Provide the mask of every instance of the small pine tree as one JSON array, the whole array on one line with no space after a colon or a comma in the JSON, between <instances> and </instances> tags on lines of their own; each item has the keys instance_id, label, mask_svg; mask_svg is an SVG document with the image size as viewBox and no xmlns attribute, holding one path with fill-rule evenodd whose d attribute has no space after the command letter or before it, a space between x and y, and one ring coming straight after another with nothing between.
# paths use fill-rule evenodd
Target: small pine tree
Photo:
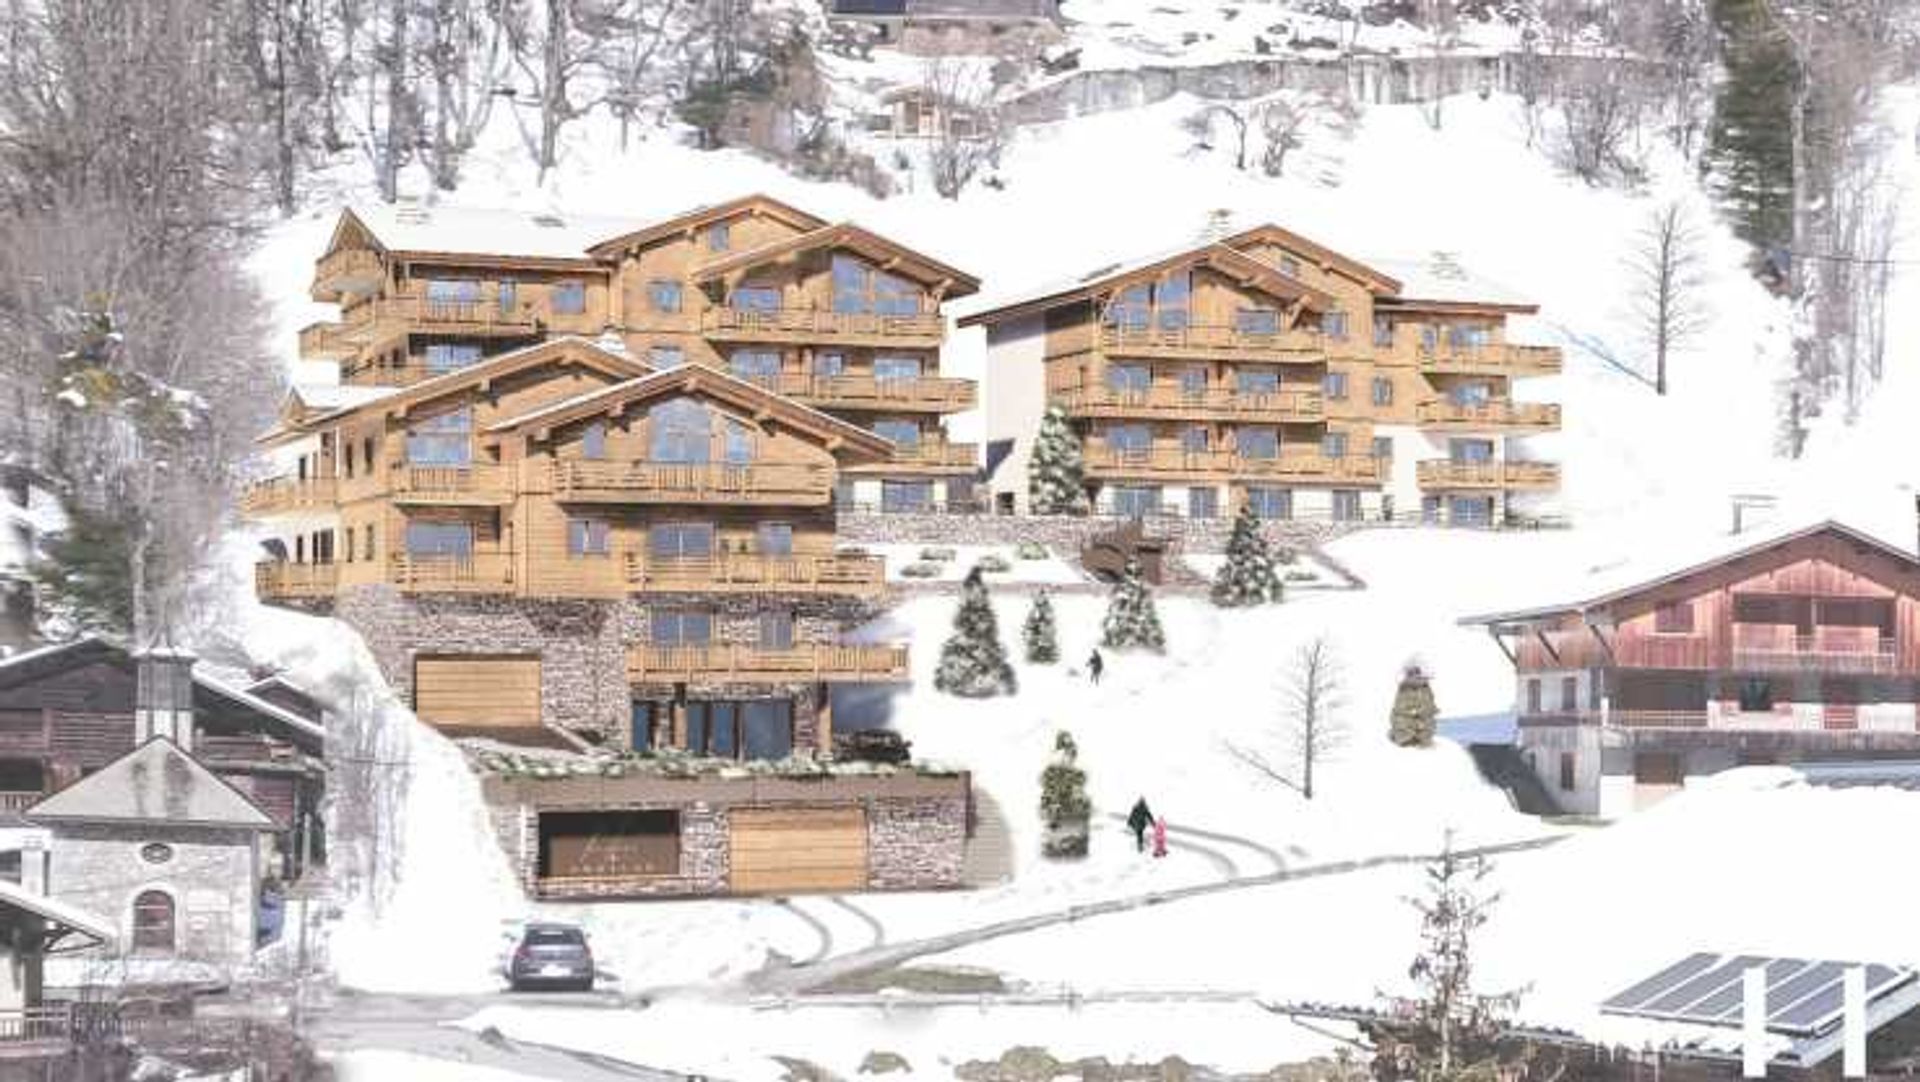
<instances>
[{"instance_id":1,"label":"small pine tree","mask_svg":"<svg viewBox=\"0 0 1920 1082\"><path fill-rule=\"evenodd\" d=\"M1211 588L1210 599L1219 607L1244 607L1280 601L1283 595L1282 582L1275 570L1274 559L1258 519L1250 505L1243 505L1235 519L1227 547L1226 558Z\"/></svg>"},{"instance_id":2,"label":"small pine tree","mask_svg":"<svg viewBox=\"0 0 1920 1082\"><path fill-rule=\"evenodd\" d=\"M1129 560L1122 577L1115 587L1102 627L1102 646L1118 649L1137 647L1160 653L1165 651L1164 633L1151 595L1137 561Z\"/></svg>"},{"instance_id":3,"label":"small pine tree","mask_svg":"<svg viewBox=\"0 0 1920 1082\"><path fill-rule=\"evenodd\" d=\"M962 588L962 600L954 618L953 633L944 644L935 677L935 685L938 690L958 696L976 698L1015 693L1017 689L1016 677L998 637L997 620L979 568L975 567L967 575Z\"/></svg>"},{"instance_id":4,"label":"small pine tree","mask_svg":"<svg viewBox=\"0 0 1920 1082\"><path fill-rule=\"evenodd\" d=\"M1043 588L1035 596L1023 626L1022 632L1025 660L1031 664L1051 664L1057 662L1060 656L1053 608L1048 594Z\"/></svg>"},{"instance_id":5,"label":"small pine tree","mask_svg":"<svg viewBox=\"0 0 1920 1082\"><path fill-rule=\"evenodd\" d=\"M1086 856L1089 848L1091 804L1086 792L1086 773L1077 764L1077 746L1068 732L1062 731L1057 734L1052 755L1042 774L1040 808L1044 827L1043 854L1052 858L1077 858Z\"/></svg>"},{"instance_id":6,"label":"small pine tree","mask_svg":"<svg viewBox=\"0 0 1920 1082\"><path fill-rule=\"evenodd\" d=\"M1390 716L1390 739L1394 744L1404 747L1426 747L1431 745L1436 733L1437 706L1427 673L1416 659L1408 662L1403 671Z\"/></svg>"},{"instance_id":7,"label":"small pine tree","mask_svg":"<svg viewBox=\"0 0 1920 1082\"><path fill-rule=\"evenodd\" d=\"M1030 511L1038 515L1065 514L1086 514L1091 509L1085 488L1083 455L1079 438L1071 428L1064 409L1058 405L1047 408L1034 441L1028 463Z\"/></svg>"}]
</instances>

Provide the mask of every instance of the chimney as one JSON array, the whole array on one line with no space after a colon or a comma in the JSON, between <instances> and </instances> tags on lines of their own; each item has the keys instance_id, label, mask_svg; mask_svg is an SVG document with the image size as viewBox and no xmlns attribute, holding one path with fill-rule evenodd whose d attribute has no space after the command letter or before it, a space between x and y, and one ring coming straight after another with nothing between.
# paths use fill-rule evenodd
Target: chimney
<instances>
[{"instance_id":1,"label":"chimney","mask_svg":"<svg viewBox=\"0 0 1920 1082\"><path fill-rule=\"evenodd\" d=\"M1216 242L1233 234L1233 212L1229 209L1222 208L1209 211L1199 238L1205 242Z\"/></svg>"},{"instance_id":2,"label":"chimney","mask_svg":"<svg viewBox=\"0 0 1920 1082\"><path fill-rule=\"evenodd\" d=\"M135 741L138 746L156 737L167 737L183 750L192 753L194 723L192 670L195 658L190 654L163 648L154 648L136 655Z\"/></svg>"},{"instance_id":3,"label":"chimney","mask_svg":"<svg viewBox=\"0 0 1920 1082\"><path fill-rule=\"evenodd\" d=\"M608 352L624 356L628 355L626 340L614 325L608 323L595 341L595 345Z\"/></svg>"},{"instance_id":4,"label":"chimney","mask_svg":"<svg viewBox=\"0 0 1920 1082\"><path fill-rule=\"evenodd\" d=\"M43 896L48 893L48 852L44 838L37 833L29 833L22 841L21 858L20 885L25 892L32 895Z\"/></svg>"}]
</instances>

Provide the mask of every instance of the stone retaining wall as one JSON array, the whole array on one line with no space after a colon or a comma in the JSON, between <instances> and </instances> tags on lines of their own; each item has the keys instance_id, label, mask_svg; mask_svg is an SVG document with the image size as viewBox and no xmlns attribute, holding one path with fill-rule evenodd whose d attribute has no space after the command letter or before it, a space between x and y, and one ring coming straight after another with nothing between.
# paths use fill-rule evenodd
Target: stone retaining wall
<instances>
[{"instance_id":1,"label":"stone retaining wall","mask_svg":"<svg viewBox=\"0 0 1920 1082\"><path fill-rule=\"evenodd\" d=\"M838 538L842 544L876 544L909 543L964 545L1016 545L1025 541L1042 543L1064 558L1075 559L1090 538L1121 528L1126 519L1097 516L1042 516L843 513L838 520ZM1231 518L1195 519L1171 517L1147 521L1148 534L1171 538L1177 551L1204 553L1223 552L1232 527ZM1265 522L1264 531L1273 544L1298 548L1316 548L1368 524L1311 520L1287 520Z\"/></svg>"}]
</instances>

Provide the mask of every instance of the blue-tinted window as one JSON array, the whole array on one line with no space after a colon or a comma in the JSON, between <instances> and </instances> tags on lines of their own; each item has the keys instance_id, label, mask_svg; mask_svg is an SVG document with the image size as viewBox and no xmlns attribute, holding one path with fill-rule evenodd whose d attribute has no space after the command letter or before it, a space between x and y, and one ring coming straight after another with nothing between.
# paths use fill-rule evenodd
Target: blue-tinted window
<instances>
[{"instance_id":1,"label":"blue-tinted window","mask_svg":"<svg viewBox=\"0 0 1920 1082\"><path fill-rule=\"evenodd\" d=\"M1247 489L1247 501L1255 516L1264 520L1280 520L1292 518L1292 491L1287 489L1261 488Z\"/></svg>"},{"instance_id":2,"label":"blue-tinted window","mask_svg":"<svg viewBox=\"0 0 1920 1082\"><path fill-rule=\"evenodd\" d=\"M1243 426L1235 430L1235 450L1240 458L1267 460L1279 457L1280 451L1278 431L1273 427Z\"/></svg>"},{"instance_id":3,"label":"blue-tinted window","mask_svg":"<svg viewBox=\"0 0 1920 1082\"><path fill-rule=\"evenodd\" d=\"M743 285L734 289L730 297L730 306L737 311L773 313L781 308L781 294L778 287L762 285Z\"/></svg>"},{"instance_id":4,"label":"blue-tinted window","mask_svg":"<svg viewBox=\"0 0 1920 1082\"><path fill-rule=\"evenodd\" d=\"M409 428L406 440L408 464L428 466L468 466L471 461L472 411L468 408L461 408L416 423Z\"/></svg>"},{"instance_id":5,"label":"blue-tinted window","mask_svg":"<svg viewBox=\"0 0 1920 1082\"><path fill-rule=\"evenodd\" d=\"M560 281L553 284L551 291L551 301L552 311L556 314L583 314L586 309L586 288L584 283L579 281Z\"/></svg>"},{"instance_id":6,"label":"blue-tinted window","mask_svg":"<svg viewBox=\"0 0 1920 1082\"><path fill-rule=\"evenodd\" d=\"M712 445L712 415L705 405L692 399L678 398L659 403L650 408L648 414L650 431L649 456L654 461L670 463L705 463L711 461Z\"/></svg>"},{"instance_id":7,"label":"blue-tinted window","mask_svg":"<svg viewBox=\"0 0 1920 1082\"><path fill-rule=\"evenodd\" d=\"M481 348L478 344L464 343L432 343L425 346L425 364L430 374L440 374L457 370L477 362L481 359Z\"/></svg>"},{"instance_id":8,"label":"blue-tinted window","mask_svg":"<svg viewBox=\"0 0 1920 1082\"><path fill-rule=\"evenodd\" d=\"M1280 316L1276 310L1260 308L1251 309L1243 308L1236 311L1235 322L1236 331L1244 335L1269 336L1278 334L1280 329Z\"/></svg>"},{"instance_id":9,"label":"blue-tinted window","mask_svg":"<svg viewBox=\"0 0 1920 1082\"><path fill-rule=\"evenodd\" d=\"M406 550L409 556L422 557L445 557L466 558L472 555L474 547L473 527L469 524L459 523L414 521L407 524L405 535Z\"/></svg>"},{"instance_id":10,"label":"blue-tinted window","mask_svg":"<svg viewBox=\"0 0 1920 1082\"><path fill-rule=\"evenodd\" d=\"M682 303L681 283L669 280L653 280L648 287L650 304L653 310L661 312L680 312Z\"/></svg>"},{"instance_id":11,"label":"blue-tinted window","mask_svg":"<svg viewBox=\"0 0 1920 1082\"><path fill-rule=\"evenodd\" d=\"M1144 517L1158 513L1161 505L1161 489L1156 486L1109 485L1114 514L1127 517Z\"/></svg>"}]
</instances>

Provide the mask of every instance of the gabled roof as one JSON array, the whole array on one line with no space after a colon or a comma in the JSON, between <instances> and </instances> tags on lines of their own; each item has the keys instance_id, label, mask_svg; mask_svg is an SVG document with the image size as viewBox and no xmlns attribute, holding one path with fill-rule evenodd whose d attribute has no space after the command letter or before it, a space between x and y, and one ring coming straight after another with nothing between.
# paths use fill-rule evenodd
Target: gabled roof
<instances>
[{"instance_id":1,"label":"gabled roof","mask_svg":"<svg viewBox=\"0 0 1920 1082\"><path fill-rule=\"evenodd\" d=\"M1462 626L1519 623L1587 613L1741 559L1819 535L1835 535L1920 571L1920 561L1914 553L1867 531L1830 518L1811 523L1788 523L1718 539L1704 551L1664 555L1657 561L1633 561L1594 574L1581 593L1570 599L1503 611L1460 618Z\"/></svg>"},{"instance_id":2,"label":"gabled roof","mask_svg":"<svg viewBox=\"0 0 1920 1082\"><path fill-rule=\"evenodd\" d=\"M875 259L890 261L882 269L901 273L925 284L944 285L947 297L967 296L978 291L979 280L966 273L850 222L845 222L823 227L709 261L693 268L694 281L708 281L736 271L752 268L788 254L831 247L847 249Z\"/></svg>"},{"instance_id":3,"label":"gabled roof","mask_svg":"<svg viewBox=\"0 0 1920 1082\"><path fill-rule=\"evenodd\" d=\"M17 883L0 878L0 906L20 910L42 918L48 925L48 941L43 949L44 953L64 953L110 943L113 939L113 921L52 897L33 893Z\"/></svg>"},{"instance_id":4,"label":"gabled roof","mask_svg":"<svg viewBox=\"0 0 1920 1082\"><path fill-rule=\"evenodd\" d=\"M1401 291L1402 283L1394 277L1365 263L1342 254L1275 224L1266 223L1226 236L1219 243L1239 251L1248 245L1265 242L1274 244L1296 252L1330 270L1336 270L1359 281L1377 294L1395 294Z\"/></svg>"},{"instance_id":5,"label":"gabled roof","mask_svg":"<svg viewBox=\"0 0 1920 1082\"><path fill-rule=\"evenodd\" d=\"M195 673L194 679L197 690L259 714L267 722L293 743L312 753L319 754L324 746L325 731L322 726L249 690L237 688L207 676Z\"/></svg>"},{"instance_id":6,"label":"gabled roof","mask_svg":"<svg viewBox=\"0 0 1920 1082\"><path fill-rule=\"evenodd\" d=\"M641 247L675 234L697 230L708 224L733 217L743 212L766 215L785 222L802 232L816 230L828 224L825 220L761 193L754 193L720 203L698 207L653 224L622 230L608 230L601 234L601 239L584 247L594 257L604 258L618 255L622 250Z\"/></svg>"},{"instance_id":7,"label":"gabled roof","mask_svg":"<svg viewBox=\"0 0 1920 1082\"><path fill-rule=\"evenodd\" d=\"M852 449L883 459L893 455L893 443L880 435L713 368L698 363L682 365L575 396L492 424L486 431L497 436L526 431L541 439L546 430L629 403L673 392L700 392L752 411L776 416L794 428L818 436L833 450Z\"/></svg>"},{"instance_id":8,"label":"gabled roof","mask_svg":"<svg viewBox=\"0 0 1920 1082\"><path fill-rule=\"evenodd\" d=\"M165 737L156 737L28 808L23 815L34 822L135 823L162 823L223 828L274 830L274 821L244 794L205 767Z\"/></svg>"},{"instance_id":9,"label":"gabled roof","mask_svg":"<svg viewBox=\"0 0 1920 1082\"><path fill-rule=\"evenodd\" d=\"M1516 314L1531 314L1538 311L1538 305L1495 281L1477 275L1460 264L1448 253L1436 252L1424 260L1392 259L1374 260L1376 265L1389 269L1401 278L1400 288L1391 296L1380 298L1378 306L1383 309L1408 309L1424 311L1469 311Z\"/></svg>"},{"instance_id":10,"label":"gabled roof","mask_svg":"<svg viewBox=\"0 0 1920 1082\"><path fill-rule=\"evenodd\" d=\"M1284 275L1279 269L1223 244L1212 241L1102 267L1076 279L1026 291L1001 299L995 307L966 315L957 322L960 327L989 324L1044 311L1073 302L1082 301L1137 279L1149 279L1185 265L1207 264L1274 296L1305 301L1310 307L1327 308L1335 301L1330 295Z\"/></svg>"},{"instance_id":11,"label":"gabled roof","mask_svg":"<svg viewBox=\"0 0 1920 1082\"><path fill-rule=\"evenodd\" d=\"M586 252L595 239L637 227L637 219L409 203L363 205L343 210L326 250L329 254L354 238L356 231L368 238L375 249L406 260L442 258L480 262L508 260L521 265L532 259L580 269L599 268Z\"/></svg>"}]
</instances>

